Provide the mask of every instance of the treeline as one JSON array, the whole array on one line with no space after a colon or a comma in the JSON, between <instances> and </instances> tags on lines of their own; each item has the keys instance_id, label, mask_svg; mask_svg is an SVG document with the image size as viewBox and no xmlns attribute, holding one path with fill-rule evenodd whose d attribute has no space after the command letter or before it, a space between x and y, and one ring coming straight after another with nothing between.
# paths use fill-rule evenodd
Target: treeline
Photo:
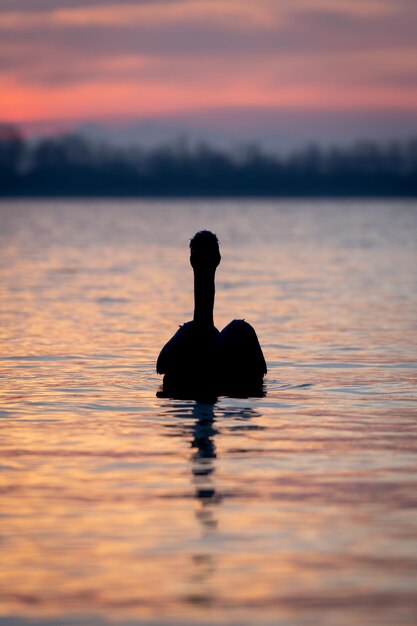
<instances>
[{"instance_id":1,"label":"treeline","mask_svg":"<svg viewBox=\"0 0 417 626\"><path fill-rule=\"evenodd\" d=\"M0 129L0 196L7 197L17 196L24 197L108 196L177 197L208 196L212 197L239 196L267 197L272 196L365 196L410 197L417 196L417 140L381 145L369 142L358 143L350 148L335 148L323 149L313 146L286 157L267 154L255 146L243 148L233 153L227 153L206 145L190 147L184 142L149 150L137 148L119 148L93 143L80 136L69 135L29 142L24 139L16 128L3 125Z\"/></svg>"}]
</instances>

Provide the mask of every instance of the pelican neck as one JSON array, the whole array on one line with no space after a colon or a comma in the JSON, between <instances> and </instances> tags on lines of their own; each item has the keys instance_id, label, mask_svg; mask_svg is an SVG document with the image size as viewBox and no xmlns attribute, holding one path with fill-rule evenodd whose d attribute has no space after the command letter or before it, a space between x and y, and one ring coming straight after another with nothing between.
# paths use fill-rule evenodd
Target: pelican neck
<instances>
[{"instance_id":1,"label":"pelican neck","mask_svg":"<svg viewBox=\"0 0 417 626\"><path fill-rule=\"evenodd\" d=\"M194 268L194 321L195 323L205 327L214 327L213 312L214 314L215 284L215 276L216 268L196 267Z\"/></svg>"}]
</instances>

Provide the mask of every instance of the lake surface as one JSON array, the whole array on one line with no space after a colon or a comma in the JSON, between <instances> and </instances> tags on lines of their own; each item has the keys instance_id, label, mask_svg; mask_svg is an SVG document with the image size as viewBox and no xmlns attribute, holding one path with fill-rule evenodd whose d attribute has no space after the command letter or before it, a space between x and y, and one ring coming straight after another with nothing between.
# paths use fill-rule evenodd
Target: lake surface
<instances>
[{"instance_id":1,"label":"lake surface","mask_svg":"<svg viewBox=\"0 0 417 626\"><path fill-rule=\"evenodd\" d=\"M417 270L417 202L252 201L221 202L61 201L6 201L0 204L0 357L1 494L0 626L194 626L352 626L414 624L417 617ZM187 250L190 237L200 228L212 229L220 237L222 261L217 273L215 320L219 328L238 316L255 325L267 362L266 397L241 399L222 397L213 405L156 397L161 381L154 371L158 351L179 325L193 316L192 274Z\"/></svg>"}]
</instances>

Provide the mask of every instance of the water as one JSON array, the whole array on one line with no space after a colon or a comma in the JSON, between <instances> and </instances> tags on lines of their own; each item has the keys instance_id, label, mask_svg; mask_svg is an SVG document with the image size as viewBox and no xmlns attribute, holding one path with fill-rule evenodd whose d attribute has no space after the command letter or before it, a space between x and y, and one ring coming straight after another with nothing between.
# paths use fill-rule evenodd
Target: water
<instances>
[{"instance_id":1,"label":"water","mask_svg":"<svg viewBox=\"0 0 417 626\"><path fill-rule=\"evenodd\" d=\"M417 204L413 202L253 202L25 201L0 204L1 376L1 499L0 626L100 626L110 623L122 626L223 625L291 626L412 625L417 617L417 554L416 299ZM214 406L155 397L161 381L153 369L160 347L192 313L192 275L187 256L188 239L201 227L219 234L223 259L218 271L215 318L220 329L234 317L244 317L256 327L269 366L265 398L234 399L222 397Z\"/></svg>"}]
</instances>

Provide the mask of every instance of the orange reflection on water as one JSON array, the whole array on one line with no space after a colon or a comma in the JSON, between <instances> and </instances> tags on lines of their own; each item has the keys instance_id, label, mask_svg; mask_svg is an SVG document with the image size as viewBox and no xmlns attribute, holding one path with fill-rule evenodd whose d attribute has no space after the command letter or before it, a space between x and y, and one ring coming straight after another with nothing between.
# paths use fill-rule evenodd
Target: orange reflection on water
<instances>
[{"instance_id":1,"label":"orange reflection on water","mask_svg":"<svg viewBox=\"0 0 417 626\"><path fill-rule=\"evenodd\" d=\"M322 624L413 623L416 559L411 548L415 530L415 339L412 257L415 214L402 205L347 205L264 203L184 204L146 203L31 203L2 204L1 300L0 304L2 348L0 401L3 431L0 480L2 492L0 587L0 618L23 616L29 626L37 618L49 625L70 617L81 624L83 615L98 623L131 619L136 624L208 623L273 624L316 622ZM214 406L155 397L160 381L153 369L157 352L180 323L190 318L192 310L192 276L187 257L188 238L200 227L210 227L220 235L223 260L218 272L216 314L219 328L235 317L246 317L258 331L269 365L265 398L246 399L221 398ZM362 225L371 222L376 226L364 241Z\"/></svg>"}]
</instances>

